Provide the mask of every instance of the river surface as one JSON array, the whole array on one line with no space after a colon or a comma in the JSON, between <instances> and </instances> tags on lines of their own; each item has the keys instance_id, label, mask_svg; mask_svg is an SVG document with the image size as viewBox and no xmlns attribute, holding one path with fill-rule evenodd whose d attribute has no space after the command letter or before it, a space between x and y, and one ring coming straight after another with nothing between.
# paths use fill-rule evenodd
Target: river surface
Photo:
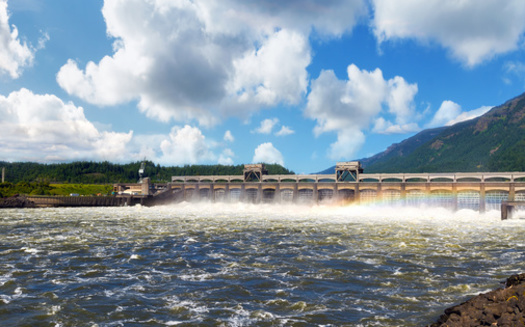
<instances>
[{"instance_id":1,"label":"river surface","mask_svg":"<svg viewBox=\"0 0 525 327\"><path fill-rule=\"evenodd\" d=\"M0 211L0 326L423 326L436 320L446 307L459 303L479 293L501 287L500 282L511 274L523 272L525 259L525 219L500 220L498 210L482 214L467 209L456 212L435 208L341 207L318 206L182 203L177 205L150 208L140 207L23 209L5 209Z\"/></svg>"}]
</instances>

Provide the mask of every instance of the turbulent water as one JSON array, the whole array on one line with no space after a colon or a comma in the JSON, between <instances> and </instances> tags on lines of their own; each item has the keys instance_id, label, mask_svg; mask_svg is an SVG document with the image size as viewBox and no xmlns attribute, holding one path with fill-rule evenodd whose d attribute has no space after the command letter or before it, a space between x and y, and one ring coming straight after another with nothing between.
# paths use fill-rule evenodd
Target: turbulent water
<instances>
[{"instance_id":1,"label":"turbulent water","mask_svg":"<svg viewBox=\"0 0 525 327\"><path fill-rule=\"evenodd\" d=\"M497 210L482 214L467 210L452 212L442 209L423 209L370 207L278 206L270 205L184 203L173 206L155 207L28 209L8 209L0 211L0 326L379 326L422 326L436 320L445 308L478 294L496 288L510 274L522 272L525 259L525 219L500 220Z\"/></svg>"}]
</instances>

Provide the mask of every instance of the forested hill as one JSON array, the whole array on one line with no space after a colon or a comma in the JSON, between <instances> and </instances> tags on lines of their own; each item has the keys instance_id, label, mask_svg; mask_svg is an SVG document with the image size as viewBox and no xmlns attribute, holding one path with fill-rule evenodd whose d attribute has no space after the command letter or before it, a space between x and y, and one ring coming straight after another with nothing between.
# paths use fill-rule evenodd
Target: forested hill
<instances>
[{"instance_id":1,"label":"forested hill","mask_svg":"<svg viewBox=\"0 0 525 327\"><path fill-rule=\"evenodd\" d=\"M55 164L46 164L23 162L10 163L0 161L0 167L6 167L5 181L10 183L27 182L66 183L100 184L115 183L134 183L138 181L139 177L138 171L142 162L137 162L126 164L116 164L108 162L79 162ZM163 167L152 162L146 162L144 177L150 177L153 182L167 182L171 181L171 176L214 175L242 175L243 171L244 165L227 166L221 165L188 165L180 167ZM265 164L269 174L293 174L293 172L277 164Z\"/></svg>"},{"instance_id":2,"label":"forested hill","mask_svg":"<svg viewBox=\"0 0 525 327\"><path fill-rule=\"evenodd\" d=\"M365 172L465 172L488 171L525 171L525 93L508 101L502 105L493 108L485 114L477 118L440 129L424 131L417 135L391 147L386 151L363 161Z\"/></svg>"}]
</instances>

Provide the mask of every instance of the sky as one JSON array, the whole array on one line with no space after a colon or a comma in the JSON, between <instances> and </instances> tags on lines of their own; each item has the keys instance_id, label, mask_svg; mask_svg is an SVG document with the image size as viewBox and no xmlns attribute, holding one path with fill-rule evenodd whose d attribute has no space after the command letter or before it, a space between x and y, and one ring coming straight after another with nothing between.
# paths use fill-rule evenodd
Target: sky
<instances>
[{"instance_id":1,"label":"sky","mask_svg":"<svg viewBox=\"0 0 525 327\"><path fill-rule=\"evenodd\" d=\"M0 161L55 163L85 160L124 163L148 160L160 165L278 163L298 173L315 173L338 163L368 157L425 129L449 125L479 116L491 108L525 92L525 1L521 0L221 0L0 0Z\"/></svg>"}]
</instances>

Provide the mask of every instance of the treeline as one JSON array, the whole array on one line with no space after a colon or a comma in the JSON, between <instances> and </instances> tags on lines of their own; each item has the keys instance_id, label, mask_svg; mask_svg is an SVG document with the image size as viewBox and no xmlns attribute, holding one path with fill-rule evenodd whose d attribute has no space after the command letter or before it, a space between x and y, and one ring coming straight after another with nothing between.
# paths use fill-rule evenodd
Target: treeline
<instances>
[{"instance_id":1,"label":"treeline","mask_svg":"<svg viewBox=\"0 0 525 327\"><path fill-rule=\"evenodd\" d=\"M47 184L52 183L106 184L121 183L134 183L138 181L140 177L138 172L142 162L136 162L125 164L116 164L108 162L89 162L85 161L69 163L51 164L45 164L25 162L18 162L12 163L0 161L0 168L5 167L5 181L14 184L22 182ZM171 181L171 176L219 175L242 175L244 165L227 166L225 165L187 165L180 167L164 167L147 160L143 177L148 177L154 182L167 182ZM265 164L269 174L293 174L293 172L277 164Z\"/></svg>"}]
</instances>

